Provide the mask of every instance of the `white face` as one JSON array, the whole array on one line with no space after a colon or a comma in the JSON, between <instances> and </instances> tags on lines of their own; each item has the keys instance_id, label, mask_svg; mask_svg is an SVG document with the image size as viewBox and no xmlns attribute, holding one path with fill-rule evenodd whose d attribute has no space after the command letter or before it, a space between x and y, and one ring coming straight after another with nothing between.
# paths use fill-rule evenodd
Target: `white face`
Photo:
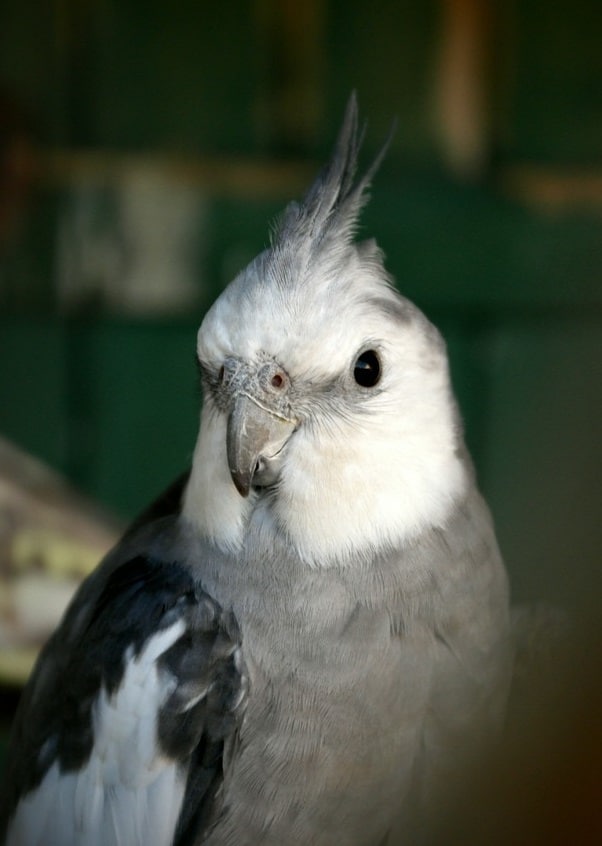
<instances>
[{"instance_id":1,"label":"white face","mask_svg":"<svg viewBox=\"0 0 602 846\"><path fill-rule=\"evenodd\" d=\"M319 566L347 562L407 541L429 526L441 525L466 487L465 469L457 453L461 442L449 381L446 353L440 337L423 315L388 286L376 253L350 247L335 259L304 268L294 285L279 283L278 274L292 275L294 262L271 262L262 256L228 287L207 314L199 332L198 354L206 379L205 402L192 476L185 504L185 515L220 546L237 547L244 543L247 522L267 513L308 564ZM286 411L298 424L278 455L278 479L267 488L253 491L247 499L240 496L231 479L226 452L229 407L218 377L225 361L236 360L251 373L266 360L275 362L287 376Z\"/></svg>"}]
</instances>

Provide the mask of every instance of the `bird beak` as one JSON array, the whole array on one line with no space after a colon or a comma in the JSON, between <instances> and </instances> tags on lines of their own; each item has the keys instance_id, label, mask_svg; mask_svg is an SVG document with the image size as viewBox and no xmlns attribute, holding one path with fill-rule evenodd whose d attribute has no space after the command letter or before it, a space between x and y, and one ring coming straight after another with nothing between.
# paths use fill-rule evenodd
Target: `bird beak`
<instances>
[{"instance_id":1,"label":"bird beak","mask_svg":"<svg viewBox=\"0 0 602 846\"><path fill-rule=\"evenodd\" d=\"M248 394L238 394L228 420L227 433L227 453L229 469L233 482L241 496L247 497L252 484L263 486L268 485L276 481L280 467L280 453L295 430L297 422L281 416L262 405Z\"/></svg>"}]
</instances>

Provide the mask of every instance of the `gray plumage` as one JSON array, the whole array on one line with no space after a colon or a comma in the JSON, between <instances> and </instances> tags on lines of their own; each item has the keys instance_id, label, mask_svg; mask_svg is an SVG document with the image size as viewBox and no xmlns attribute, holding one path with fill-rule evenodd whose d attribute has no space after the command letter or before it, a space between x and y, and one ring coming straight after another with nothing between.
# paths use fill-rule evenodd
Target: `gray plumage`
<instances>
[{"instance_id":1,"label":"gray plumage","mask_svg":"<svg viewBox=\"0 0 602 846\"><path fill-rule=\"evenodd\" d=\"M41 656L16 719L4 812L8 844L263 844L379 844L415 834L462 767L498 730L504 712L510 663L507 584L488 510L477 490L451 391L444 342L420 311L391 287L375 242L354 242L357 220L375 164L359 182L354 181L359 144L356 102L351 99L332 160L300 204L289 205L269 247L223 292L202 322L197 351L205 390L200 433L189 478L138 522L82 587L61 626Z\"/></svg>"}]
</instances>

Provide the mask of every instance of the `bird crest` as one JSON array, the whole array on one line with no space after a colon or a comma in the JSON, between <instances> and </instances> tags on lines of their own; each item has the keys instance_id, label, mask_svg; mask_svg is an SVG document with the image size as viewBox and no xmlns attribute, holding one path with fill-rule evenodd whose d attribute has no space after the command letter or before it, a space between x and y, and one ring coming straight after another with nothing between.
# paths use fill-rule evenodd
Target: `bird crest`
<instances>
[{"instance_id":1,"label":"bird crest","mask_svg":"<svg viewBox=\"0 0 602 846\"><path fill-rule=\"evenodd\" d=\"M386 154L395 128L394 124L385 142L365 174L356 182L358 156L364 137L365 127L359 128L357 99L354 91L347 104L343 121L331 158L315 179L301 202L293 201L286 208L276 227L271 249L277 254L284 249L288 251L293 245L304 254L314 256L334 245L339 249L350 244L354 237L360 212L367 199L367 188Z\"/></svg>"}]
</instances>

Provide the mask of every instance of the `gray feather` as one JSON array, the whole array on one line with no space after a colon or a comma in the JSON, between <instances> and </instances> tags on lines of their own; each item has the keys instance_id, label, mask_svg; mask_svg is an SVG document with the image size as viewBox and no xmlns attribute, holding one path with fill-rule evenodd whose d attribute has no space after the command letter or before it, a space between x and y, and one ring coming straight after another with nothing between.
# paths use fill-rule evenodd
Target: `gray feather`
<instances>
[{"instance_id":1,"label":"gray feather","mask_svg":"<svg viewBox=\"0 0 602 846\"><path fill-rule=\"evenodd\" d=\"M276 252L283 247L290 251L296 247L316 253L336 244L337 248L349 243L353 237L361 209L366 199L366 191L385 155L393 133L393 129L374 160L360 180L355 180L358 163L358 156L364 133L359 133L357 100L354 92L349 100L336 144L331 159L312 184L301 203L291 202L285 211L273 239L273 248Z\"/></svg>"}]
</instances>

